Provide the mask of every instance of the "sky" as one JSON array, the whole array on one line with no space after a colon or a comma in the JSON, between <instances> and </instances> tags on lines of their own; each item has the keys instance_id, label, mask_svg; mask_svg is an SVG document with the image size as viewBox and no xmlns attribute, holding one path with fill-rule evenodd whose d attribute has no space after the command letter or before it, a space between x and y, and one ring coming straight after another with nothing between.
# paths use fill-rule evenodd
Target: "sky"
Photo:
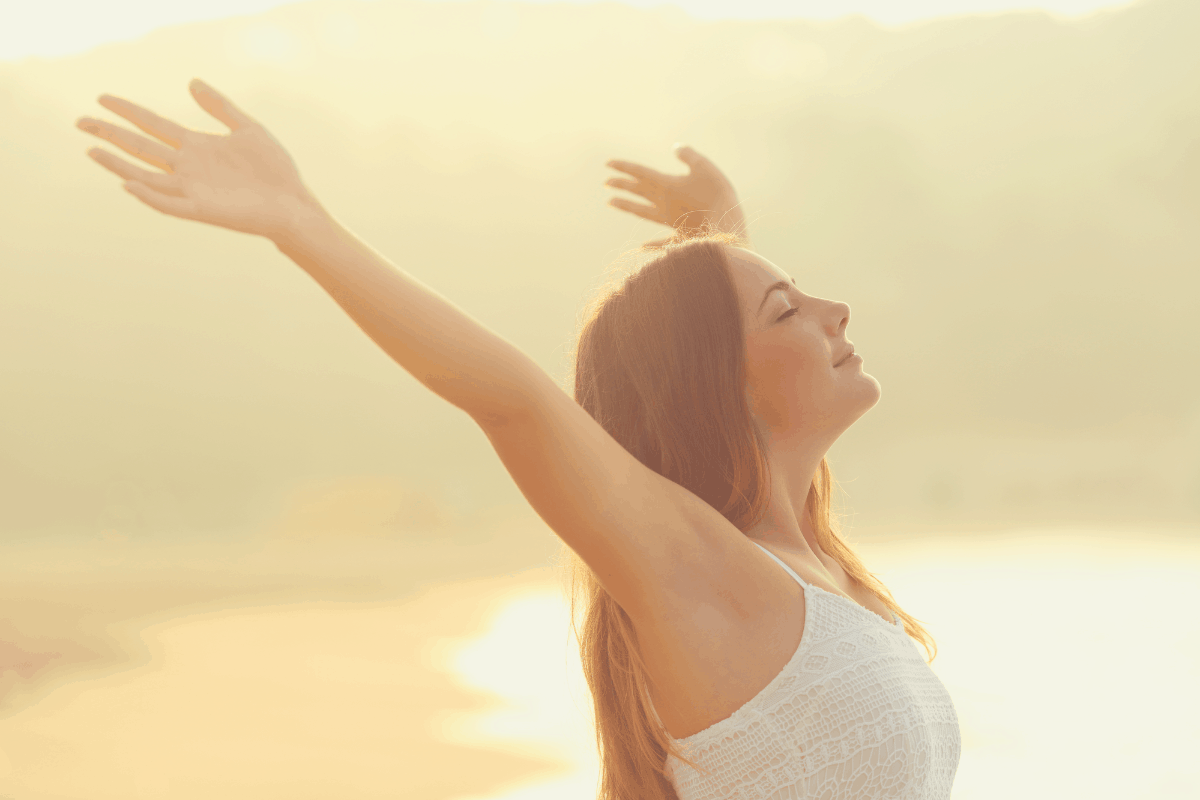
<instances>
[{"instance_id":1,"label":"sky","mask_svg":"<svg viewBox=\"0 0 1200 800\"><path fill-rule=\"evenodd\" d=\"M256 14L273 7L290 4L297 0L108 0L102 3L91 0L39 0L35 2L4 0L0 4L5 24L0 27L0 60L11 61L30 56L54 57L81 53L103 43L135 39L159 27L207 19ZM779 17L834 18L849 14L863 14L883 24L898 25L941 16L1037 9L1064 16L1079 16L1101 9L1129 5L1127 0L676 0L672 3L696 17L710 19L732 18L755 19ZM659 0L624 0L629 5L648 8L665 4ZM560 2L564 0L525 0L525 2ZM596 0L565 0L580 3ZM434 0L454 3L461 0Z\"/></svg>"}]
</instances>

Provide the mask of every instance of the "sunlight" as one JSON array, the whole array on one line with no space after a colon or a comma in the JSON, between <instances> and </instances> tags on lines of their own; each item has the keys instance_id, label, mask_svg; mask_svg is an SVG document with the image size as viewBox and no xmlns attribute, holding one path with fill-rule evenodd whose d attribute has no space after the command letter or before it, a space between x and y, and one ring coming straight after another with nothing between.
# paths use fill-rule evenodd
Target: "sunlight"
<instances>
[{"instance_id":1,"label":"sunlight","mask_svg":"<svg viewBox=\"0 0 1200 800\"><path fill-rule=\"evenodd\" d=\"M534 752L563 760L565 773L550 779L533 781L485 795L462 796L455 800L547 800L564 797L594 796L599 767L591 725L591 702L573 637L568 638L569 610L559 591L546 587L533 593L519 595L500 606L485 634L460 646L449 660L449 666L461 681L472 688L485 690L501 697L505 707L483 714L455 714L444 717L442 727L455 742L500 747L513 753Z\"/></svg>"},{"instance_id":2,"label":"sunlight","mask_svg":"<svg viewBox=\"0 0 1200 800\"><path fill-rule=\"evenodd\" d=\"M823 302L801 302L799 324L761 312L764 335L804 346L763 351L778 368L827 366L804 353L856 347L883 384L882 403L830 449L837 512L869 567L938 642L932 666L959 714L962 750L952 800L1170 800L1200 797L1200 370L1200 241L1193 221L1200 206L1200 0L1119 1L1115 0L111 0L31 0L0 15L0 242L5 264L0 351L0 800L287 800L311 797L423 800L595 800L600 768L592 701L551 557L571 544L593 557L563 509L595 519L595 497L650 520L669 496L627 495L650 418L674 419L661 401L649 416L631 411L639 389L610 405L605 385L663 341L699 347L738 331L675 304L706 336L639 336L635 346L606 347L593 302L658 252L638 247L700 207L788 272L807 296L853 304L853 323L813 340ZM538 462L529 482L476 409L536 405L550 385L574 414L532 436L509 440ZM654 372L699 404L735 373L696 367L696 353ZM680 434L698 445L726 423L700 411ZM789 417L818 420L808 403L842 396L814 390ZM744 378L753 365L724 346L715 355ZM626 214L614 191L655 204ZM604 402L584 413L590 374ZM663 519L638 538L696 521ZM686 559L651 570L686 575Z\"/></svg>"}]
</instances>

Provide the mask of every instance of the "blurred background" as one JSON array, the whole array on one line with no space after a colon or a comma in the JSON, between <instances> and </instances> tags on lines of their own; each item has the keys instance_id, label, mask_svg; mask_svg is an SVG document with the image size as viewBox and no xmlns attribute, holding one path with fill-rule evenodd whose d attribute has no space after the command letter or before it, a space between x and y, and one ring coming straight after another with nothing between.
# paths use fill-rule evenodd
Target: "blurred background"
<instances>
[{"instance_id":1,"label":"blurred background","mask_svg":"<svg viewBox=\"0 0 1200 800\"><path fill-rule=\"evenodd\" d=\"M588 697L568 633L555 537L527 506L478 428L388 360L311 280L268 242L164 216L140 204L83 154L95 141L73 126L81 114L121 121L94 101L111 92L196 129L223 131L188 95L188 80L203 77L280 138L325 206L371 245L526 351L563 384L579 310L633 248L665 230L605 206L609 157L682 173L670 146L685 141L715 161L740 190L755 248L813 293L852 305L851 337L884 397L831 451L848 538L941 647L933 666L956 699L965 745L954 797L1197 797L1200 694L1200 238L1200 5L1191 0L917 1L466 2L231 1L13 4L0 31L0 719L0 798L397 796L481 800L595 797L596 766Z\"/></svg>"}]
</instances>

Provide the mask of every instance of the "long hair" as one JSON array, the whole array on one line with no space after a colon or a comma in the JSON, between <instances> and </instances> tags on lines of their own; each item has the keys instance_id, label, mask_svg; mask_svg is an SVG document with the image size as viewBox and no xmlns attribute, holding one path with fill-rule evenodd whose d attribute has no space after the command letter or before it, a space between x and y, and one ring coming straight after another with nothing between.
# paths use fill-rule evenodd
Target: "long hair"
<instances>
[{"instance_id":1,"label":"long hair","mask_svg":"<svg viewBox=\"0 0 1200 800\"><path fill-rule=\"evenodd\" d=\"M574 398L611 436L648 467L696 494L743 532L762 519L771 498L765 446L753 422L744 391L745 371L744 327L726 247L741 241L730 233L677 234L655 258L603 292L586 312L578 334L574 363ZM574 552L564 547L559 559L568 568L571 624L579 643L583 672L592 696L601 769L599 800L678 800L665 768L668 753L696 768L666 731L649 701L649 679L631 620ZM902 609L839 533L831 507L833 479L827 462L822 459L805 505L822 550L837 560L845 572L900 616L909 635L923 644L931 662L937 651L931 636ZM575 626L580 599L585 606L582 632Z\"/></svg>"}]
</instances>

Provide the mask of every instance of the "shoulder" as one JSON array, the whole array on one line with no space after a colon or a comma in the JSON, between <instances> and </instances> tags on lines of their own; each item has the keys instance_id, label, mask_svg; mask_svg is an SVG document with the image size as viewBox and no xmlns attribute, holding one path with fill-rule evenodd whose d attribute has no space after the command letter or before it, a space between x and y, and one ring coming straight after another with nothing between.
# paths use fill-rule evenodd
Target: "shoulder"
<instances>
[{"instance_id":1,"label":"shoulder","mask_svg":"<svg viewBox=\"0 0 1200 800\"><path fill-rule=\"evenodd\" d=\"M781 638L792 641L789 657L803 630L805 603L803 588L762 550L731 525L728 532L698 533L696 547L677 553L679 558L646 593L646 604L630 614L641 642L650 643L665 659L699 668L700 664L736 663L738 658L758 658Z\"/></svg>"},{"instance_id":2,"label":"shoulder","mask_svg":"<svg viewBox=\"0 0 1200 800\"><path fill-rule=\"evenodd\" d=\"M656 589L657 603L632 617L645 664L651 678L655 706L670 735L682 739L725 719L760 693L775 678L794 655L804 634L805 600L802 588L773 560L734 528L729 541L710 543L687 556L688 564L680 564L677 578L664 580Z\"/></svg>"}]
</instances>

